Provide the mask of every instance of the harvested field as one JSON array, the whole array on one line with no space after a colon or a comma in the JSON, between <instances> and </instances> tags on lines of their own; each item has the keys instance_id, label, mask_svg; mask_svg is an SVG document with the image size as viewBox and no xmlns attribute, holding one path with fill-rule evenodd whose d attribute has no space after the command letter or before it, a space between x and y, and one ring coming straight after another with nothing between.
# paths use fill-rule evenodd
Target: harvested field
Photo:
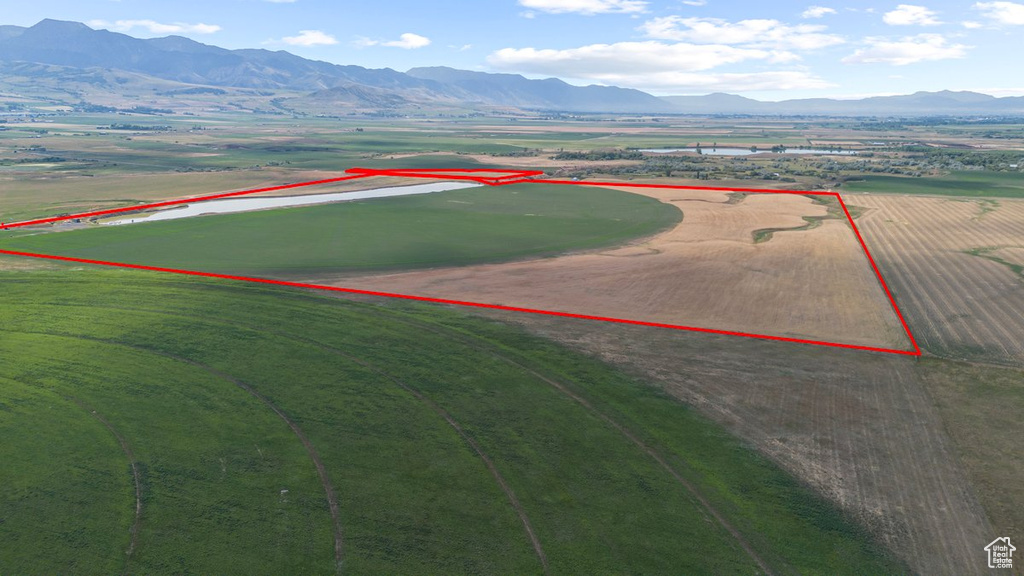
<instances>
[{"instance_id":1,"label":"harvested field","mask_svg":"<svg viewBox=\"0 0 1024 576\"><path fill-rule=\"evenodd\" d=\"M861 219L863 232L922 346L930 353L946 357L1020 365L1024 363L1024 278L1019 274L1024 244L1024 201L1008 199L992 200L972 200L897 196L857 195L852 202L870 209Z\"/></svg>"},{"instance_id":2,"label":"harvested field","mask_svg":"<svg viewBox=\"0 0 1024 576\"><path fill-rule=\"evenodd\" d=\"M874 346L909 348L909 344L873 272L846 222L827 218L814 228L800 231L776 231L768 241L754 243L756 230L801 228L828 215L827 207L805 196L786 194L755 194L737 197L721 191L617 188L650 196L679 208L684 214L683 222L665 233L619 248L520 262L335 279L334 284L350 287L664 323Z\"/></svg>"},{"instance_id":3,"label":"harvested field","mask_svg":"<svg viewBox=\"0 0 1024 576\"><path fill-rule=\"evenodd\" d=\"M888 355L721 336L494 311L477 311L595 355L660 387L736 433L813 488L835 502L920 574L985 574L985 555L978 553L996 534L972 484L973 470L966 470L929 392L945 383L935 378L948 370L911 359ZM1002 492L1002 506L1011 506L1020 500L1007 501Z\"/></svg>"},{"instance_id":4,"label":"harvested field","mask_svg":"<svg viewBox=\"0 0 1024 576\"><path fill-rule=\"evenodd\" d=\"M1024 369L955 362L937 359L925 359L920 364L923 380L941 415L946 429L959 449L959 456L998 534L1009 536L1013 541L1024 540L1024 483L1019 481L1024 475L1024 452L1020 447L1020 439L1024 437L1024 421L1019 417L1024 411Z\"/></svg>"}]
</instances>

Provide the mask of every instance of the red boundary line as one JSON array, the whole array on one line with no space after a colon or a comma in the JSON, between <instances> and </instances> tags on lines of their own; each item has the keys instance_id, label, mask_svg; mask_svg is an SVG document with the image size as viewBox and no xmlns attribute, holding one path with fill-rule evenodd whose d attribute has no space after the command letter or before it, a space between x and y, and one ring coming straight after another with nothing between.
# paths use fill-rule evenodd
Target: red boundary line
<instances>
[{"instance_id":1,"label":"red boundary line","mask_svg":"<svg viewBox=\"0 0 1024 576\"><path fill-rule=\"evenodd\" d=\"M138 211L153 208L198 202L288 189L332 183L369 177L371 174L360 174L351 176L289 184L250 190L217 194L177 200L154 203L61 216L25 221L9 224L0 224L0 230L51 223L75 219Z\"/></svg>"},{"instance_id":2,"label":"red boundary line","mask_svg":"<svg viewBox=\"0 0 1024 576\"><path fill-rule=\"evenodd\" d=\"M0 254L15 256L194 276L354 294L377 296L490 309L672 329L714 334L914 356L921 356L922 352L839 192L781 190L604 182L552 180L531 180L535 176L543 175L542 171L524 171L481 169L453 169L449 170L413 169L380 170L361 168L353 168L346 171L350 176L163 202L26 221L0 226L1 230L95 216L137 211L146 209L316 185L377 176L462 180L470 180L493 186L521 183L701 190L831 196L837 198L874 272L913 347L912 351L741 332L554 311L393 293L196 271L5 250L0 249ZM505 176L484 176L497 173Z\"/></svg>"}]
</instances>

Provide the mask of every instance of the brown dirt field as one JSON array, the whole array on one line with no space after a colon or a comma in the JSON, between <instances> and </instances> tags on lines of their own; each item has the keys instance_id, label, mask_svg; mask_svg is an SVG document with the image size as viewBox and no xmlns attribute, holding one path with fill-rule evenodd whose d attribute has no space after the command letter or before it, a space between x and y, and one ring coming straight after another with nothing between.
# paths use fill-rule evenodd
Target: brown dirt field
<instances>
[{"instance_id":1,"label":"brown dirt field","mask_svg":"<svg viewBox=\"0 0 1024 576\"><path fill-rule=\"evenodd\" d=\"M632 245L606 250L519 262L334 279L316 279L348 287L690 326L885 347L910 347L850 228L843 221L827 220L815 229L796 232L777 232L770 241L754 244L752 232L764 228L791 228L805 225L804 216L826 216L826 208L801 195L753 194L738 203L730 203L726 192L628 188L679 207L685 215L681 224L671 230Z\"/></svg>"},{"instance_id":2,"label":"brown dirt field","mask_svg":"<svg viewBox=\"0 0 1024 576\"><path fill-rule=\"evenodd\" d=\"M1010 262L1020 258L1024 237L1024 200L1001 199L996 203L959 199L877 195L857 195L851 202L870 209L859 221L864 234L921 344L928 352L945 357L1010 364L1024 365L1024 279L1008 266L983 256L1001 257ZM967 252L981 249L983 255L972 255Z\"/></svg>"},{"instance_id":3,"label":"brown dirt field","mask_svg":"<svg viewBox=\"0 0 1024 576\"><path fill-rule=\"evenodd\" d=\"M488 310L464 310L509 322L603 359L666 391L720 423L831 500L921 574L986 574L983 547L996 536L928 391L930 373L912 358L867 352Z\"/></svg>"}]
</instances>

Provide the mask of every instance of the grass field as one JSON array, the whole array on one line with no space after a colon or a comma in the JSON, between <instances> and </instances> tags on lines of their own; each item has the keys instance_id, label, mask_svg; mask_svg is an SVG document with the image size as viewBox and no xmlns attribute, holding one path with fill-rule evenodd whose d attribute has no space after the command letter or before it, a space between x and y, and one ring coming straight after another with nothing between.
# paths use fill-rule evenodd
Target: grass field
<instances>
[{"instance_id":1,"label":"grass field","mask_svg":"<svg viewBox=\"0 0 1024 576\"><path fill-rule=\"evenodd\" d=\"M0 304L0 428L3 432L0 569L3 573L112 572L125 568L137 573L333 573L338 558L345 573L540 573L546 561L552 573L755 573L755 557L779 573L885 573L901 570L830 505L685 406L594 360L517 330L433 307L359 304L296 292L126 272L68 270L0 273L5 288Z\"/></svg>"},{"instance_id":2,"label":"grass field","mask_svg":"<svg viewBox=\"0 0 1024 576\"><path fill-rule=\"evenodd\" d=\"M1024 198L1024 174L1010 172L966 171L968 172L955 172L945 176L921 178L894 176L866 175L855 180L851 180L843 184L842 191L902 194L913 194L978 197Z\"/></svg>"},{"instance_id":3,"label":"grass field","mask_svg":"<svg viewBox=\"0 0 1024 576\"><path fill-rule=\"evenodd\" d=\"M676 225L682 216L677 209L650 198L608 189L536 184L523 184L498 187L483 187L405 197L359 201L338 204L203 217L12 238L0 244L9 249L217 272L300 275L327 272L461 265L559 253L566 251L613 245Z\"/></svg>"}]
</instances>

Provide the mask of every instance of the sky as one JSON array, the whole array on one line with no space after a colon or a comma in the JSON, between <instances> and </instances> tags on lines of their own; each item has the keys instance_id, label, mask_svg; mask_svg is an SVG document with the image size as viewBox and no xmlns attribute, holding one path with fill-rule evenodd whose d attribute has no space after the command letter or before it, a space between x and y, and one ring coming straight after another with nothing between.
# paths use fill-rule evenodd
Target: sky
<instances>
[{"instance_id":1,"label":"sky","mask_svg":"<svg viewBox=\"0 0 1024 576\"><path fill-rule=\"evenodd\" d=\"M226 48L266 48L335 63L405 71L412 67L441 65L477 71L517 73L536 78L555 76L574 84L606 84L640 89L658 95L728 92L765 100L812 97L848 98L942 90L972 90L1000 96L1024 95L1024 2L926 0L909 4L855 0L740 2L729 0L180 0L39 0L24 2L4 1L0 24L29 26L44 18L81 21L91 26L145 38L175 34Z\"/></svg>"}]
</instances>

